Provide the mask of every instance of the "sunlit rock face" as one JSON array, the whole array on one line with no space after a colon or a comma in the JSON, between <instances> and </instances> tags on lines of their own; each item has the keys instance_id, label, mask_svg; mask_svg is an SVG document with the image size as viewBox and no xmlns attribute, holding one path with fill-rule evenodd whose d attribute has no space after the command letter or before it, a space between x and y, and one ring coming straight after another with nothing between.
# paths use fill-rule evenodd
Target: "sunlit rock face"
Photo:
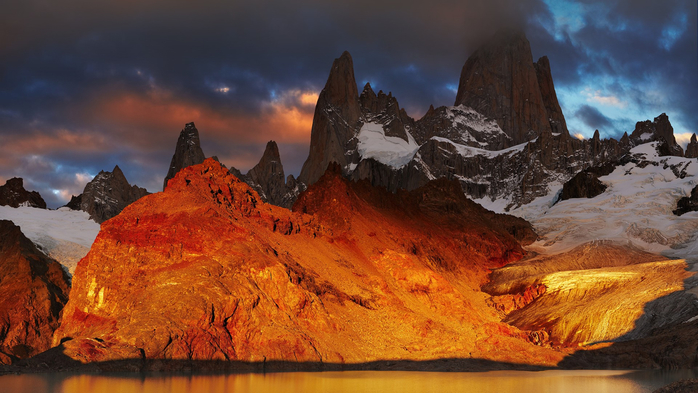
<instances>
[{"instance_id":1,"label":"sunlit rock face","mask_svg":"<svg viewBox=\"0 0 698 393\"><path fill-rule=\"evenodd\" d=\"M505 321L522 329L545 331L554 345L577 345L613 341L624 341L645 337L655 330L681 322L698 313L693 295L678 291L684 290L684 281L694 274L686 271L687 266L684 260L666 260L657 255L641 251L632 247L611 242L590 242L563 253L528 258L492 272L492 280L484 289L495 296L494 300L506 314ZM517 295L526 300L517 306L506 308L509 297ZM533 295L528 293L533 289L537 290Z\"/></svg>"},{"instance_id":2,"label":"sunlit rock face","mask_svg":"<svg viewBox=\"0 0 698 393\"><path fill-rule=\"evenodd\" d=\"M262 203L255 192L210 158L200 165L185 168L171 180L165 192L150 195L127 207L120 215L104 223L95 244L74 272L72 297L63 312L62 324L54 337L54 345L65 339L66 354L81 361L125 358L272 361L353 363L384 359L478 358L519 363L555 364L563 353L533 344L537 334L506 325L479 288L487 281L489 270L519 259L524 254L516 238L529 243L535 236L525 221L488 212L465 198L457 184L443 180L411 192L392 194L363 183L350 183L339 175L341 168L334 166L294 204L294 212Z\"/></svg>"},{"instance_id":3,"label":"sunlit rock face","mask_svg":"<svg viewBox=\"0 0 698 393\"><path fill-rule=\"evenodd\" d=\"M58 326L59 314L67 300L70 289L67 275L59 263L40 252L32 242L24 236L18 227L8 220L0 220L0 364L9 363L13 360L20 359L35 355L50 348L53 332Z\"/></svg>"}]
</instances>

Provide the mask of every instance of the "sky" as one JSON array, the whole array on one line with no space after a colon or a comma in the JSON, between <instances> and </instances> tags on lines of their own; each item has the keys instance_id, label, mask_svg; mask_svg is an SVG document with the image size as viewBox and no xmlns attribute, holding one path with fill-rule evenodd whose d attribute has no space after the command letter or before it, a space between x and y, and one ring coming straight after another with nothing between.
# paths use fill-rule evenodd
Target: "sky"
<instances>
[{"instance_id":1,"label":"sky","mask_svg":"<svg viewBox=\"0 0 698 393\"><path fill-rule=\"evenodd\" d=\"M369 81L375 90L391 91L408 114L418 120L430 106L453 105L461 69L470 54L500 28L522 28L530 41L534 59L548 55L557 93L571 133L590 138L596 128L604 139L632 132L635 123L668 113L678 141L685 144L698 127L698 51L695 0L646 1L642 0L579 1L551 0L322 1L318 0L199 1L187 0L22 0L0 0L0 177L0 185L13 176L23 177L26 189L39 191L52 209L64 204L101 170L110 171L118 164L130 182L154 192L160 191L181 129L192 120L199 130L204 153L245 172L258 162L268 140L277 141L286 174L298 175L308 153L313 112L317 97L326 81L333 60L346 50L352 54L359 89Z\"/></svg>"}]
</instances>

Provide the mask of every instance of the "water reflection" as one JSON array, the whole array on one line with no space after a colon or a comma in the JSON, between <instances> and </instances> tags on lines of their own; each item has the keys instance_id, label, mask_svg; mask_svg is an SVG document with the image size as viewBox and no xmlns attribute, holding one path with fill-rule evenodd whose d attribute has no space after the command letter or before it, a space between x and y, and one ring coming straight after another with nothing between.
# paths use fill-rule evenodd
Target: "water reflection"
<instances>
[{"instance_id":1,"label":"water reflection","mask_svg":"<svg viewBox=\"0 0 698 393\"><path fill-rule=\"evenodd\" d=\"M125 375L77 375L55 374L13 375L0 376L0 390L7 393L31 392L82 393L153 393L168 392L177 393L200 392L257 392L261 393L298 392L310 393L317 392L355 393L360 392L392 393L419 392L466 392L529 393L588 392L631 393L650 392L657 388L683 378L696 378L696 372L690 370L673 372L651 371L632 372L624 371L545 371L539 372L501 371L473 373L403 372L369 371L294 373L166 376L129 374Z\"/></svg>"}]
</instances>

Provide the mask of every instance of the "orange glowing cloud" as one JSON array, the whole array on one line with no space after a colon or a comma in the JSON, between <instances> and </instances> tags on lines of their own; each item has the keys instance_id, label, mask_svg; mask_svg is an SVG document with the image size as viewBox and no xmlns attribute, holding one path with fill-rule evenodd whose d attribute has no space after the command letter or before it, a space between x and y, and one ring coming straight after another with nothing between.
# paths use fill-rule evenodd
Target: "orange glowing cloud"
<instances>
[{"instance_id":1,"label":"orange glowing cloud","mask_svg":"<svg viewBox=\"0 0 698 393\"><path fill-rule=\"evenodd\" d=\"M317 93L297 90L281 93L280 98L264 103L258 113L250 114L238 114L210 107L201 103L191 102L163 91L158 91L143 95L130 92L121 92L117 94L99 98L86 115L98 122L110 124L126 137L137 136L140 141L153 145L162 142L164 137L169 141L186 123L195 122L203 137L213 136L220 140L243 143L265 143L272 139L282 143L309 143L312 120L312 109L317 99Z\"/></svg>"},{"instance_id":2,"label":"orange glowing cloud","mask_svg":"<svg viewBox=\"0 0 698 393\"><path fill-rule=\"evenodd\" d=\"M28 132L22 136L13 136L10 142L10 136L4 136L0 135L0 146L7 147L0 150L5 152L4 154L22 155L35 154L44 154L59 151L63 151L68 150L82 152L91 152L104 150L108 145L106 139L100 135L95 133L79 132L62 129L46 132L37 130Z\"/></svg>"}]
</instances>

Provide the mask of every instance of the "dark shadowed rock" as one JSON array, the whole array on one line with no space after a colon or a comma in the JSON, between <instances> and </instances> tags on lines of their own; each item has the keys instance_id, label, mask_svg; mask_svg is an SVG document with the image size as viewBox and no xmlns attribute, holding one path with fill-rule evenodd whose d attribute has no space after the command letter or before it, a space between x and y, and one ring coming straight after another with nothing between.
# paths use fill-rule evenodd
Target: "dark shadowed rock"
<instances>
[{"instance_id":1,"label":"dark shadowed rock","mask_svg":"<svg viewBox=\"0 0 698 393\"><path fill-rule=\"evenodd\" d=\"M86 185L81 198L80 210L87 212L93 220L100 224L105 221L117 215L127 206L142 197L149 194L147 190L135 185L131 186L127 180L123 173L117 165L112 172L101 171L95 178Z\"/></svg>"},{"instance_id":2,"label":"dark shadowed rock","mask_svg":"<svg viewBox=\"0 0 698 393\"><path fill-rule=\"evenodd\" d=\"M414 120L408 116L400 107L395 97L390 92L387 96L382 90L376 95L372 89L368 82L359 97L364 121L382 124L386 136L398 137L408 142L407 133L414 128Z\"/></svg>"},{"instance_id":3,"label":"dark shadowed rock","mask_svg":"<svg viewBox=\"0 0 698 393\"><path fill-rule=\"evenodd\" d=\"M278 201L282 198L285 193L285 176L277 144L273 141L269 141L266 146L264 153L258 164L253 167L247 174L249 178L258 188L256 190L262 199L271 204L278 205Z\"/></svg>"},{"instance_id":4,"label":"dark shadowed rock","mask_svg":"<svg viewBox=\"0 0 698 393\"><path fill-rule=\"evenodd\" d=\"M462 69L455 105L465 105L488 117L497 121L503 131L512 138L512 145L530 141L543 132L551 132L551 126L545 103L541 91L536 68L533 63L529 41L522 31L499 31L492 39L469 57ZM547 88L552 88L552 79L544 75L543 85ZM549 105L554 106L551 91L547 96ZM541 73L546 75L544 60L539 67ZM558 128L563 128L560 123Z\"/></svg>"},{"instance_id":5,"label":"dark shadowed rock","mask_svg":"<svg viewBox=\"0 0 698 393\"><path fill-rule=\"evenodd\" d=\"M188 166L203 163L205 156L200 146L199 134L193 122L186 124L184 129L181 131L176 145L175 152L172 158L169 169L164 181L163 189L167 187L167 182L180 170Z\"/></svg>"},{"instance_id":6,"label":"dark shadowed rock","mask_svg":"<svg viewBox=\"0 0 698 393\"><path fill-rule=\"evenodd\" d=\"M592 198L602 193L606 190L607 186L600 181L598 177L606 176L613 172L616 166L614 163L606 163L606 164L586 169L578 173L564 184L560 196L560 200L565 200L573 198Z\"/></svg>"},{"instance_id":7,"label":"dark shadowed rock","mask_svg":"<svg viewBox=\"0 0 698 393\"><path fill-rule=\"evenodd\" d=\"M677 208L673 212L675 215L680 216L686 213L693 211L698 211L698 185L692 189L690 196L683 197L677 201Z\"/></svg>"},{"instance_id":8,"label":"dark shadowed rock","mask_svg":"<svg viewBox=\"0 0 698 393\"><path fill-rule=\"evenodd\" d=\"M238 177L257 191L263 201L270 204L290 209L301 191L306 188L298 184L295 178L291 174L286 181L284 172L277 144L273 141L269 141L260 162L244 176ZM235 175L235 171L241 175L237 169L231 168L230 173Z\"/></svg>"},{"instance_id":9,"label":"dark shadowed rock","mask_svg":"<svg viewBox=\"0 0 698 393\"><path fill-rule=\"evenodd\" d=\"M694 133L691 138L686 148L685 155L686 158L698 158L698 141L696 137L696 134Z\"/></svg>"},{"instance_id":10,"label":"dark shadowed rock","mask_svg":"<svg viewBox=\"0 0 698 393\"><path fill-rule=\"evenodd\" d=\"M0 186L0 205L15 207L24 206L28 206L46 209L46 203L38 192L34 191L29 192L23 188L23 178L12 178L6 181L5 185Z\"/></svg>"},{"instance_id":11,"label":"dark shadowed rock","mask_svg":"<svg viewBox=\"0 0 698 393\"><path fill-rule=\"evenodd\" d=\"M77 196L71 196L71 200L64 206L74 210L81 210L82 194L81 194Z\"/></svg>"},{"instance_id":12,"label":"dark shadowed rock","mask_svg":"<svg viewBox=\"0 0 698 393\"><path fill-rule=\"evenodd\" d=\"M266 203L290 209L300 193L306 189L305 185L297 181L293 175L289 175L284 181L284 172L277 144L273 141L269 141L262 156L259 163L246 174L242 174L237 168L231 167L228 172L239 179L246 183L259 194L260 199Z\"/></svg>"},{"instance_id":13,"label":"dark shadowed rock","mask_svg":"<svg viewBox=\"0 0 698 393\"><path fill-rule=\"evenodd\" d=\"M327 82L319 96L313 120L309 155L302 168L298 180L307 185L313 184L323 173L328 164L333 161L339 163L343 168L352 162L358 161L358 154L356 150L357 141L354 137L359 126L362 113L354 74L352 58L348 52L344 52L340 57L334 60Z\"/></svg>"},{"instance_id":14,"label":"dark shadowed rock","mask_svg":"<svg viewBox=\"0 0 698 393\"><path fill-rule=\"evenodd\" d=\"M69 278L59 263L39 251L33 243L23 235L19 227L7 220L0 220L0 356L0 364L3 360L27 358L50 348L53 333L59 324L59 315L68 298L69 290Z\"/></svg>"},{"instance_id":15,"label":"dark shadowed rock","mask_svg":"<svg viewBox=\"0 0 698 393\"><path fill-rule=\"evenodd\" d=\"M636 127L630 136L631 142L635 145L655 141L660 142L657 149L660 156L683 156L683 149L676 142L673 132L673 128L666 113L662 113L652 121L648 120L636 123Z\"/></svg>"},{"instance_id":16,"label":"dark shadowed rock","mask_svg":"<svg viewBox=\"0 0 698 393\"><path fill-rule=\"evenodd\" d=\"M534 64L541 94L547 113L552 133L560 133L569 136L569 132L567 128L565 119L558 101L554 85L550 68L550 64L547 56L543 56Z\"/></svg>"}]
</instances>

